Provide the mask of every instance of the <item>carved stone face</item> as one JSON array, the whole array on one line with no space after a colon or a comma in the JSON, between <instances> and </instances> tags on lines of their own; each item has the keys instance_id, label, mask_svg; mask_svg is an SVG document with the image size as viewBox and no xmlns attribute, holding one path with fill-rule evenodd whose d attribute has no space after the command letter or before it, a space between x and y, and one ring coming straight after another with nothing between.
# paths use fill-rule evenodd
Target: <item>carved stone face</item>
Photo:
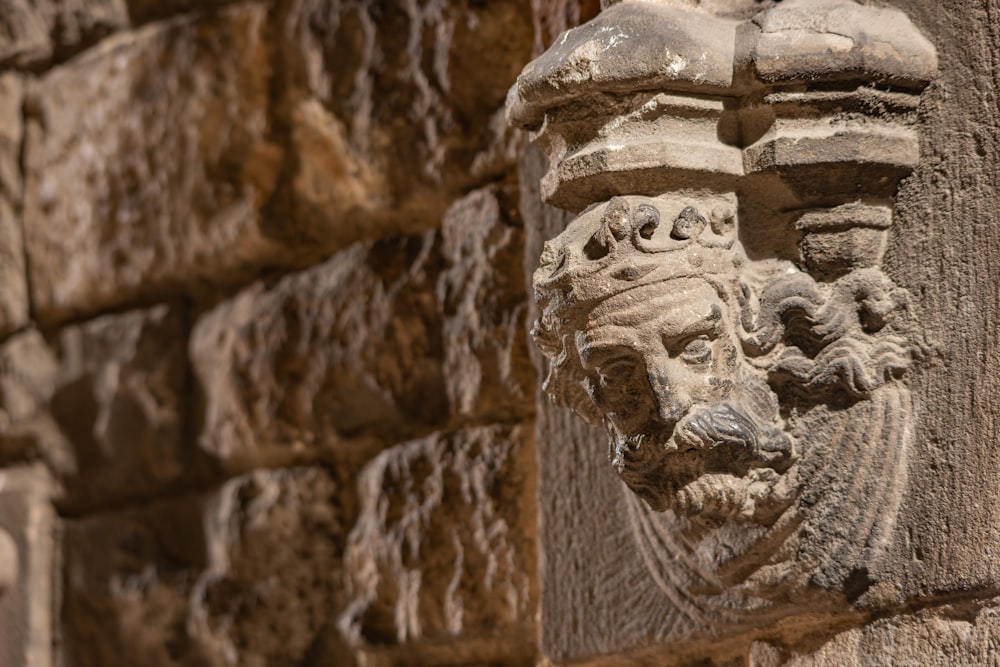
<instances>
[{"instance_id":1,"label":"carved stone face","mask_svg":"<svg viewBox=\"0 0 1000 667\"><path fill-rule=\"evenodd\" d=\"M577 333L575 343L585 375L584 385L593 403L604 416L611 439L609 456L616 470L628 486L656 510L670 509L713 524L730 518L762 521L788 504L779 488L780 474L793 459L791 441L777 423L777 405L769 389L743 356L730 308L710 283L692 276L633 290L606 299L591 314L588 328Z\"/></svg>"}]
</instances>

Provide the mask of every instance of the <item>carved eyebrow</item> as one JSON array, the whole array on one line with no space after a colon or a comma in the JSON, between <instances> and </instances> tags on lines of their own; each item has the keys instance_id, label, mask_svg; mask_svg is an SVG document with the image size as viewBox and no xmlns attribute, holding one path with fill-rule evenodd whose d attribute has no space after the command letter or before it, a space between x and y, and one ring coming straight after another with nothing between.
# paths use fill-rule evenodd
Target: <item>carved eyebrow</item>
<instances>
[{"instance_id":1,"label":"carved eyebrow","mask_svg":"<svg viewBox=\"0 0 1000 667\"><path fill-rule=\"evenodd\" d=\"M697 315L689 318L673 318L668 316L663 319L662 335L664 338L675 339L705 333L719 333L722 329L722 312L717 304L712 304L709 313Z\"/></svg>"},{"instance_id":2,"label":"carved eyebrow","mask_svg":"<svg viewBox=\"0 0 1000 667\"><path fill-rule=\"evenodd\" d=\"M631 362L635 361L635 354L631 349L626 346L618 344L594 344L585 346L580 352L581 361L586 368L591 368L621 361L626 361Z\"/></svg>"}]
</instances>

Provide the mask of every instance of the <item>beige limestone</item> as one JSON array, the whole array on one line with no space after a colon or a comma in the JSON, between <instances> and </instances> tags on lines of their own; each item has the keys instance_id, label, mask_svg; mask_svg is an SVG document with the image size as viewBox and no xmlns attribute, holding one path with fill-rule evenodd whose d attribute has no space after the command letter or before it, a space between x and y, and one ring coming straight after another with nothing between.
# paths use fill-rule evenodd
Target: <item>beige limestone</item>
<instances>
[{"instance_id":1,"label":"beige limestone","mask_svg":"<svg viewBox=\"0 0 1000 667\"><path fill-rule=\"evenodd\" d=\"M457 5L441 0L374 6L352 0L299 0L280 3L279 43L283 100L281 122L287 125L290 149L278 198L282 212L296 220L293 228L276 224L274 233L328 248L341 248L361 239L422 231L437 225L448 204L470 189L487 183L511 169L520 140L502 123L503 93L493 81L513 82L520 66L530 55L532 41L530 5L527 0L505 0Z\"/></svg>"},{"instance_id":2,"label":"beige limestone","mask_svg":"<svg viewBox=\"0 0 1000 667\"><path fill-rule=\"evenodd\" d=\"M855 613L797 615L773 623L760 613L736 636L652 643L650 630L690 637L707 623L676 618L635 547L633 514L607 461L607 436L534 393L547 368L526 372L526 319L536 319L518 248L528 269L570 218L538 201L544 158L504 124L501 98L526 60L599 11L597 0L358 2L351 0L9 0L0 8L0 176L0 519L0 531L17 545L17 584L0 594L0 667L23 667L25 642L41 648L29 657L45 667L331 665L378 667L561 664L579 658L589 665L988 665L996 662L996 482L998 247L997 13L993 3L867 2L863 11L842 0L657 0L646 15L693 13L726 29L688 34L715 55L729 51L730 22L744 22L742 69L713 71L745 87L750 73L783 86L735 111L732 101L698 98L695 81L633 97L624 123L613 89L547 110L551 145L568 153L549 178L549 200L577 210L631 187L657 197L666 187L716 188L752 172L735 194L765 193L737 215L751 260L772 253L830 282L885 255L885 272L914 296L932 355L906 381L917 401L906 492L878 569L851 573L839 595L857 597ZM811 77L829 75L830 50L882 78L876 87L854 92L812 89ZM616 71L601 54L571 48L577 60L549 81L586 92L591 71L614 88ZM896 209L892 224L828 225L813 214L858 198L861 214ZM856 469L866 488L857 505L879 510L877 482L896 483L870 466ZM29 213L34 318L29 312L21 238L22 208ZM23 468L42 461L64 484L55 506L43 475ZM912 94L933 71L926 40L940 52L938 78L919 102ZM0 538L0 590L14 569ZM483 541L475 526L502 524L508 531ZM885 29L901 9L917 28ZM22 609L27 572L43 573L28 583L33 617ZM540 478L537 502L531 479L536 438ZM503 185L517 178L525 185L520 201ZM358 571L342 573L345 544ZM655 52L639 66L672 64ZM498 580L492 562L514 563ZM628 47L610 31L593 37ZM688 62L679 74L707 73ZM843 461L830 474L851 474Z\"/></svg>"},{"instance_id":3,"label":"beige limestone","mask_svg":"<svg viewBox=\"0 0 1000 667\"><path fill-rule=\"evenodd\" d=\"M148 506L67 522L65 529L64 661L83 667L212 665L294 665L308 659L327 664L350 664L331 625L344 599L339 566L352 504L337 478L321 468L298 468L279 471L263 471L232 480L207 496L178 498Z\"/></svg>"},{"instance_id":4,"label":"beige limestone","mask_svg":"<svg viewBox=\"0 0 1000 667\"><path fill-rule=\"evenodd\" d=\"M377 652L396 645L411 655L424 645L454 638L456 658L462 655L464 642L476 650L465 658L492 661L526 660L531 656L532 612L535 594L529 573L534 554L530 497L533 485L531 439L521 427L486 426L439 434L388 449L365 466L358 479L361 512L348 540L345 556L350 602L340 622L343 631L355 643ZM435 663L432 648L426 664Z\"/></svg>"},{"instance_id":5,"label":"beige limestone","mask_svg":"<svg viewBox=\"0 0 1000 667\"><path fill-rule=\"evenodd\" d=\"M28 324L28 301L21 219L21 201L23 181L19 162L23 136L22 108L24 83L22 78L15 74L0 75L0 284L3 288L0 292L0 338Z\"/></svg>"},{"instance_id":6,"label":"beige limestone","mask_svg":"<svg viewBox=\"0 0 1000 667\"><path fill-rule=\"evenodd\" d=\"M34 308L40 321L52 322L203 282L236 281L247 268L275 256L275 246L260 230L260 212L274 186L281 152L268 138L270 51L265 41L266 9L251 5L228 9L206 18L194 17L113 37L69 63L55 68L31 86L26 134L24 227Z\"/></svg>"},{"instance_id":7,"label":"beige limestone","mask_svg":"<svg viewBox=\"0 0 1000 667\"><path fill-rule=\"evenodd\" d=\"M453 415L465 418L520 420L530 416L533 406L534 369L530 366L524 332L526 328L526 290L520 269L523 250L523 234L510 192L498 187L475 191L455 202L443 217L441 232L442 252L446 265L438 280L436 292L442 317L445 386Z\"/></svg>"},{"instance_id":8,"label":"beige limestone","mask_svg":"<svg viewBox=\"0 0 1000 667\"><path fill-rule=\"evenodd\" d=\"M76 513L152 497L190 485L209 474L186 430L192 403L188 390L188 372L184 344L186 325L184 310L163 305L149 309L104 316L62 330L49 344L34 330L18 336L2 349L8 371L0 381L7 421L0 429L0 446L8 460L37 459L47 462L62 484L57 500L64 510Z\"/></svg>"},{"instance_id":9,"label":"beige limestone","mask_svg":"<svg viewBox=\"0 0 1000 667\"><path fill-rule=\"evenodd\" d=\"M690 552L676 546L687 525L649 519L648 508L621 500L622 486L600 475L597 466L607 467L605 439L561 409L540 405L538 438L541 515L542 651L554 661L605 665L772 664L773 656L797 664L941 664L992 664L989 614L980 615L981 628L912 612L953 595L988 598L995 589L995 511L981 496L997 493L986 442L993 442L995 378L984 373L995 365L995 346L981 336L991 330L997 272L991 237L980 224L948 225L964 205L973 207L973 219L992 219L979 205L992 182L982 166L996 144L979 129L972 100L985 89L990 100L997 84L971 63L996 47L978 10L955 26L916 2L902 3L910 18L865 4L784 2L751 23L774 27L781 16L805 23L768 45L785 51L757 73L765 89L759 102L751 96L738 133L731 134L721 113L718 137L690 147L692 163L701 158L710 177L679 179L670 170L627 171L634 156L640 168L657 159L672 169L676 158L662 147L679 144L692 133L656 124L659 109L686 119L683 105L654 107L651 90L607 99L606 80L582 78L575 109L556 91L538 136L553 162L541 190L552 202L577 211L614 194L661 196L665 189L697 202L731 185L713 159L715 142L744 146L745 185L732 187L741 201L737 225L751 261L790 259L789 274L804 270L826 285L883 263L886 275L913 295L913 310L932 356L914 364L898 388L915 400L896 427L858 439L861 449L836 445L817 485L856 496L842 510L867 513L870 518L837 527L838 519L797 526L796 540L836 537L858 543L833 552L831 562L856 565L835 576L827 566L807 583L813 593L825 588L835 594L825 602L786 588L787 602L806 606L787 620L774 619L764 603L727 631L705 631L734 610L698 602L718 589L718 582L680 582L691 558L715 567L733 556L696 545ZM567 255L562 269L555 247L541 258L555 281L566 278L568 302L614 280L642 280L644 265L610 274L639 229L608 214L608 228L593 234L591 246ZM866 417L845 419L846 406L799 408L786 413L791 421L806 414L817 420L804 434L799 453L842 419L858 430L873 422ZM527 253L561 231L558 215L526 206ZM588 302L564 316L580 322L575 348L582 351L602 311L587 319ZM611 251L591 285L570 276L583 257L600 262L599 245ZM869 212L890 210L898 183L915 167L914 176L902 182L893 227L871 223ZM936 63L930 43L950 45L941 54L941 81L928 87L918 114L916 92L934 75ZM885 622L859 617L828 603L839 597L857 610L881 609ZM796 87L772 94L766 87L781 77L796 78L799 66L809 73ZM844 224L822 229L813 225L815 212L829 207ZM619 344L628 349L643 334L626 321ZM781 636L746 653L753 635L763 631ZM634 152L611 160L599 152L612 142ZM698 92L670 82L668 92L697 99ZM817 649L842 627L869 623ZM854 532L884 521L878 535L865 539ZM902 452L903 464L879 473L879 467ZM960 194L948 183L961 172L967 176ZM767 560L776 566L784 556L809 551L801 546ZM602 393L595 383L576 410ZM856 88L860 79L877 82L871 92ZM780 393L784 380L773 374L769 386ZM965 621L976 615L963 605L957 614ZM524 175L526 198L537 187ZM963 141L948 139L957 122ZM950 382L964 388L958 396L947 388ZM813 635L805 640L800 631L811 624ZM606 423L622 417L604 410Z\"/></svg>"},{"instance_id":10,"label":"beige limestone","mask_svg":"<svg viewBox=\"0 0 1000 667\"><path fill-rule=\"evenodd\" d=\"M0 13L0 66L31 67L48 64L53 59L61 60L89 46L109 33L127 27L129 20L125 0L8 0Z\"/></svg>"},{"instance_id":11,"label":"beige limestone","mask_svg":"<svg viewBox=\"0 0 1000 667\"><path fill-rule=\"evenodd\" d=\"M198 446L231 470L246 470L258 465L275 465L333 455L350 458L370 455L371 449L446 422L448 410L442 371L442 343L434 291L441 262L434 234L369 244L359 244L302 273L290 275L269 288L259 282L205 314L195 324L189 351L204 403L204 416Z\"/></svg>"}]
</instances>

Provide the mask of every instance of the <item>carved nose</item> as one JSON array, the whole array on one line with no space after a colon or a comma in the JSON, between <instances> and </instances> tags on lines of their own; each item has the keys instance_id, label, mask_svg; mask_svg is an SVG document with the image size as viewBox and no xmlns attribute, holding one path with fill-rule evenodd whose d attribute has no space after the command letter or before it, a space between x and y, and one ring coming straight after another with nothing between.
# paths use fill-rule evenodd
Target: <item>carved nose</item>
<instances>
[{"instance_id":1,"label":"carved nose","mask_svg":"<svg viewBox=\"0 0 1000 667\"><path fill-rule=\"evenodd\" d=\"M684 398L682 391L661 369L651 369L647 376L656 405L656 415L659 421L666 424L675 424L682 417L689 406L690 401Z\"/></svg>"}]
</instances>

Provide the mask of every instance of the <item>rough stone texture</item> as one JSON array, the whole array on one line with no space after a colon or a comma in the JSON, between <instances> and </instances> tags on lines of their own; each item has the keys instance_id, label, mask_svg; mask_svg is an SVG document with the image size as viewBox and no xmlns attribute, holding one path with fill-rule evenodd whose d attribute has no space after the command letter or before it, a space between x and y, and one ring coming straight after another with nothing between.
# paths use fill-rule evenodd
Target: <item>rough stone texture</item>
<instances>
[{"instance_id":1,"label":"rough stone texture","mask_svg":"<svg viewBox=\"0 0 1000 667\"><path fill-rule=\"evenodd\" d=\"M22 178L19 161L23 136L22 105L24 83L22 78L14 74L0 75L0 284L3 288L0 292L0 338L28 323L28 300L20 210L22 187Z\"/></svg>"},{"instance_id":2,"label":"rough stone texture","mask_svg":"<svg viewBox=\"0 0 1000 667\"><path fill-rule=\"evenodd\" d=\"M285 120L291 145L278 202L296 221L295 229L277 228L275 234L292 233L326 247L343 246L362 238L402 232L420 231L436 225L448 204L466 190L496 177L512 167L521 138L504 127L502 107L505 92L494 84L499 81L513 82L520 66L529 57L533 38L528 0L504 0L486 3L434 0L373 5L351 0L288 0L279 11Z\"/></svg>"},{"instance_id":3,"label":"rough stone texture","mask_svg":"<svg viewBox=\"0 0 1000 667\"><path fill-rule=\"evenodd\" d=\"M523 236L519 215L509 193L502 189L490 188L474 192L456 202L444 216L441 229L442 253L447 266L439 278L436 293L442 315L445 384L453 415L466 418L520 420L530 417L533 406L534 371L530 364L525 336L526 290L521 271Z\"/></svg>"},{"instance_id":4,"label":"rough stone texture","mask_svg":"<svg viewBox=\"0 0 1000 667\"><path fill-rule=\"evenodd\" d=\"M354 459L387 444L425 433L452 420L522 417L531 410L533 377L524 340L524 287L520 272L521 230L511 224L498 191L490 187L467 196L448 212L441 232L357 245L310 270L289 276L269 288L259 283L203 315L194 328L190 353L206 404L200 446L232 470L326 457Z\"/></svg>"},{"instance_id":5,"label":"rough stone texture","mask_svg":"<svg viewBox=\"0 0 1000 667\"><path fill-rule=\"evenodd\" d=\"M0 13L0 66L37 67L45 65L53 59L61 60L85 48L111 32L127 26L128 22L125 0L8 0Z\"/></svg>"},{"instance_id":6,"label":"rough stone texture","mask_svg":"<svg viewBox=\"0 0 1000 667\"><path fill-rule=\"evenodd\" d=\"M374 8L352 3L288 0L270 7L249 5L195 13L108 39L84 55L48 73L30 90L25 217L37 317L48 323L172 291L198 292L204 284L245 282L261 265L305 266L360 239L417 232L436 226L449 204L470 188L497 178L512 167L521 138L503 124L503 92L531 51L531 16L517 1L458 7L442 2ZM467 53L488 50L489 59L467 57Z\"/></svg>"},{"instance_id":7,"label":"rough stone texture","mask_svg":"<svg viewBox=\"0 0 1000 667\"><path fill-rule=\"evenodd\" d=\"M362 665L369 667L556 664L574 655L591 665L975 665L996 663L998 554L997 465L1000 255L997 102L1000 97L1000 7L995 0L940 6L923 0L863 3L881 15L901 8L939 51L939 74L919 107L880 86L852 99L819 89L805 106L798 87L747 105L739 124L724 103L679 105L653 91L628 103L671 110L608 127L609 108L561 106L561 129L606 135L558 178L577 183L564 201L585 206L603 164L620 166L617 185L644 183L658 195L717 143L716 164L758 173L751 189L776 194L767 210L739 212L740 223L774 219L774 227L744 242L750 252L783 238L782 256L838 278L844 245L788 220L816 183L861 199L895 189L900 173L917 164L916 134L865 136L886 112L921 132L918 169L902 186L891 231L853 231L852 252L886 250L888 274L915 295L934 354L911 380L917 414L901 511L878 571L857 572L844 592L881 610L763 620L734 637L655 644L648 629L685 636L664 593L635 549L634 513L607 462L607 436L533 394L538 379L525 367L525 269L569 218L537 201L543 158L502 122L502 98L525 61L598 12L598 0L393 0L0 0L0 188L0 667ZM880 66L876 22L837 24L852 13L815 19L813 7L849 6L842 0L663 0L677 10L745 22L761 9L782 8L787 19L756 42L759 77L788 80L824 76L829 50L850 51L858 68L887 73L889 86L909 90L932 69L923 57ZM825 164L834 139L855 160L889 159L860 174ZM613 147L657 135L678 108L685 115L668 139L645 152ZM521 170L524 230L506 186L515 176ZM783 170L812 164L800 182L776 186ZM537 440L541 514L535 509L533 440ZM64 484L55 491L31 463L44 463ZM710 186L705 174L687 174L691 189ZM911 33L894 51L927 46ZM576 74L596 67L583 49ZM54 613L51 597L63 582L66 594ZM24 266L30 267L33 303L29 310ZM204 453L222 464L214 472L199 462ZM778 58L793 41L802 58ZM736 145L751 139L759 149L742 155ZM322 467L259 470L304 462ZM479 526L507 526L483 539ZM189 339L187 312L199 326Z\"/></svg>"},{"instance_id":8,"label":"rough stone texture","mask_svg":"<svg viewBox=\"0 0 1000 667\"><path fill-rule=\"evenodd\" d=\"M875 607L906 601L913 605L898 611L908 613L939 595L970 591L989 596L996 586L996 559L988 546L996 541L996 511L981 498L998 493L988 446L995 438L997 383L988 370L996 366L995 321L997 267L996 236L989 226L997 183L984 163L997 154L995 140L981 127L988 112L972 100L996 100L998 80L984 64L997 48L995 7L971 9L959 22L946 21L916 2L897 3L939 49L941 79L926 91L920 113L921 162L897 196L898 209L886 253L887 274L915 295L924 332L940 356L918 367L909 384L916 398L915 433L906 470L883 479L883 484L901 485L908 475L895 528L869 547L884 552L876 569L856 571L845 583L843 593ZM598 655L619 653L627 647L652 649L650 634L675 631L670 623L702 625L696 610L677 621L670 609L691 611L690 600L671 599L660 582L638 591L632 582L662 554L648 549L637 560L634 549L622 546L638 517L615 498L622 490L590 466L606 467L604 438L590 428L572 424L568 413L544 405L539 418L542 574L542 650L555 660L590 658L597 664L618 664L615 658L597 659ZM917 665L924 646L931 664L989 664L996 651L986 640L989 630L942 622L965 639L937 636L935 630L917 630L906 615L899 618L900 633L860 631L816 654L800 646L796 664L885 664L897 636L908 644L896 654ZM722 648L722 643L695 645L675 640L655 655L639 650L631 656L640 664L662 664L669 656L678 664L694 664L708 656L734 660L743 653ZM525 214L530 249L560 230L549 214ZM870 475L868 464L849 473L838 464L831 467L830 475L848 474L853 483ZM881 655L870 662L852 656L852 641L865 653ZM878 438L873 457L886 456L885 442ZM870 180L858 171L855 188L866 187ZM915 164L915 153L908 151L900 164ZM625 620L613 627L601 622L608 617ZM858 503L871 502L872 490L859 497ZM780 632L795 633L790 625L776 624ZM559 589L545 587L546 581L560 581ZM885 241L880 239L863 244L870 249ZM889 104L872 118L891 113ZM669 572L673 565L665 561L660 571ZM770 623L760 614L757 625ZM946 387L963 387L957 395Z\"/></svg>"},{"instance_id":9,"label":"rough stone texture","mask_svg":"<svg viewBox=\"0 0 1000 667\"><path fill-rule=\"evenodd\" d=\"M0 543L0 571L7 575L0 574L0 665L15 667L48 667L52 666L53 616L52 611L58 549L55 537L55 518L49 495L50 485L47 473L41 468L20 467L0 470ZM4 559L13 556L14 562Z\"/></svg>"},{"instance_id":10,"label":"rough stone texture","mask_svg":"<svg viewBox=\"0 0 1000 667\"><path fill-rule=\"evenodd\" d=\"M138 499L144 499L194 483L209 474L206 466L200 462L186 426L190 405L185 345L186 323L183 309L158 306L150 309L105 316L62 329L50 345L33 329L12 339L3 349L4 370L0 375L0 394L5 422L0 428L0 451L8 461L40 459L47 462L64 485L58 503L67 511L78 512Z\"/></svg>"},{"instance_id":11,"label":"rough stone texture","mask_svg":"<svg viewBox=\"0 0 1000 667\"><path fill-rule=\"evenodd\" d=\"M283 471L259 472L232 480L212 495L165 502L145 508L68 522L65 528L65 588L63 609L65 661L80 667L215 665L246 665L254 667L309 664L349 664L350 658L338 646L333 623L344 600L339 564L352 504L337 480L321 468L298 468Z\"/></svg>"},{"instance_id":12,"label":"rough stone texture","mask_svg":"<svg viewBox=\"0 0 1000 667\"><path fill-rule=\"evenodd\" d=\"M896 233L891 235L887 254L890 272L903 285L918 294L925 334L938 350L939 360L920 371L913 384L920 411L904 517L894 538L894 563L907 597L945 591L993 588L1000 579L1000 562L993 547L1000 539L1000 506L987 500L1000 494L993 447L1000 422L1000 377L994 371L1000 364L998 283L1000 276L1000 231L992 223L1000 198L1000 173L993 165L1000 152L1000 136L991 130L993 114L981 105L984 99L995 108L1000 92L1000 76L995 66L1000 52L1000 7L994 2L982 3L946 20L919 2L895 2L928 34L939 50L940 78L924 96L921 164L899 192Z\"/></svg>"},{"instance_id":13,"label":"rough stone texture","mask_svg":"<svg viewBox=\"0 0 1000 667\"><path fill-rule=\"evenodd\" d=\"M901 667L945 667L955 665L994 665L1000 657L1000 645L997 634L1000 629L1000 615L995 598L976 601L955 601L910 613L868 620L866 624L839 630L828 628L803 632L793 644L765 640L754 642L745 657L747 664L762 667L873 667L890 664Z\"/></svg>"},{"instance_id":14,"label":"rough stone texture","mask_svg":"<svg viewBox=\"0 0 1000 667\"><path fill-rule=\"evenodd\" d=\"M34 308L40 321L52 322L201 281L237 281L249 267L274 256L276 247L261 234L259 212L275 183L280 152L267 138L270 52L264 40L267 15L262 7L243 6L203 18L191 18L111 38L79 58L50 72L30 88L25 160L25 233Z\"/></svg>"},{"instance_id":15,"label":"rough stone texture","mask_svg":"<svg viewBox=\"0 0 1000 667\"><path fill-rule=\"evenodd\" d=\"M40 460L46 462L50 468L63 472L72 471L74 464L71 448L46 410L47 405L58 382L59 365L52 350L37 330L29 329L10 338L0 349L0 445L0 460L5 466Z\"/></svg>"},{"instance_id":16,"label":"rough stone texture","mask_svg":"<svg viewBox=\"0 0 1000 667\"><path fill-rule=\"evenodd\" d=\"M442 371L442 343L434 291L440 260L434 234L356 246L310 270L284 278L270 289L259 283L204 315L195 326L189 350L206 406L199 445L231 470L311 459L336 452L341 456L362 455L375 442L392 441L420 429L427 430L446 421L448 410Z\"/></svg>"},{"instance_id":17,"label":"rough stone texture","mask_svg":"<svg viewBox=\"0 0 1000 667\"><path fill-rule=\"evenodd\" d=\"M522 428L491 426L435 435L386 450L367 465L359 477L360 517L351 533L345 558L351 601L341 623L348 638L373 649L402 645L406 654L419 650L420 644L454 638L477 641L467 660L527 660L530 656L534 590L529 572L534 556L531 512L533 483L531 441Z\"/></svg>"},{"instance_id":18,"label":"rough stone texture","mask_svg":"<svg viewBox=\"0 0 1000 667\"><path fill-rule=\"evenodd\" d=\"M752 31L749 58L757 75L767 81L811 81L836 72L837 77L875 76L883 82L923 87L923 83L934 76L937 66L932 45L898 10L863 6L849 0L787 0L781 4L756 16L752 21L759 32Z\"/></svg>"}]
</instances>

